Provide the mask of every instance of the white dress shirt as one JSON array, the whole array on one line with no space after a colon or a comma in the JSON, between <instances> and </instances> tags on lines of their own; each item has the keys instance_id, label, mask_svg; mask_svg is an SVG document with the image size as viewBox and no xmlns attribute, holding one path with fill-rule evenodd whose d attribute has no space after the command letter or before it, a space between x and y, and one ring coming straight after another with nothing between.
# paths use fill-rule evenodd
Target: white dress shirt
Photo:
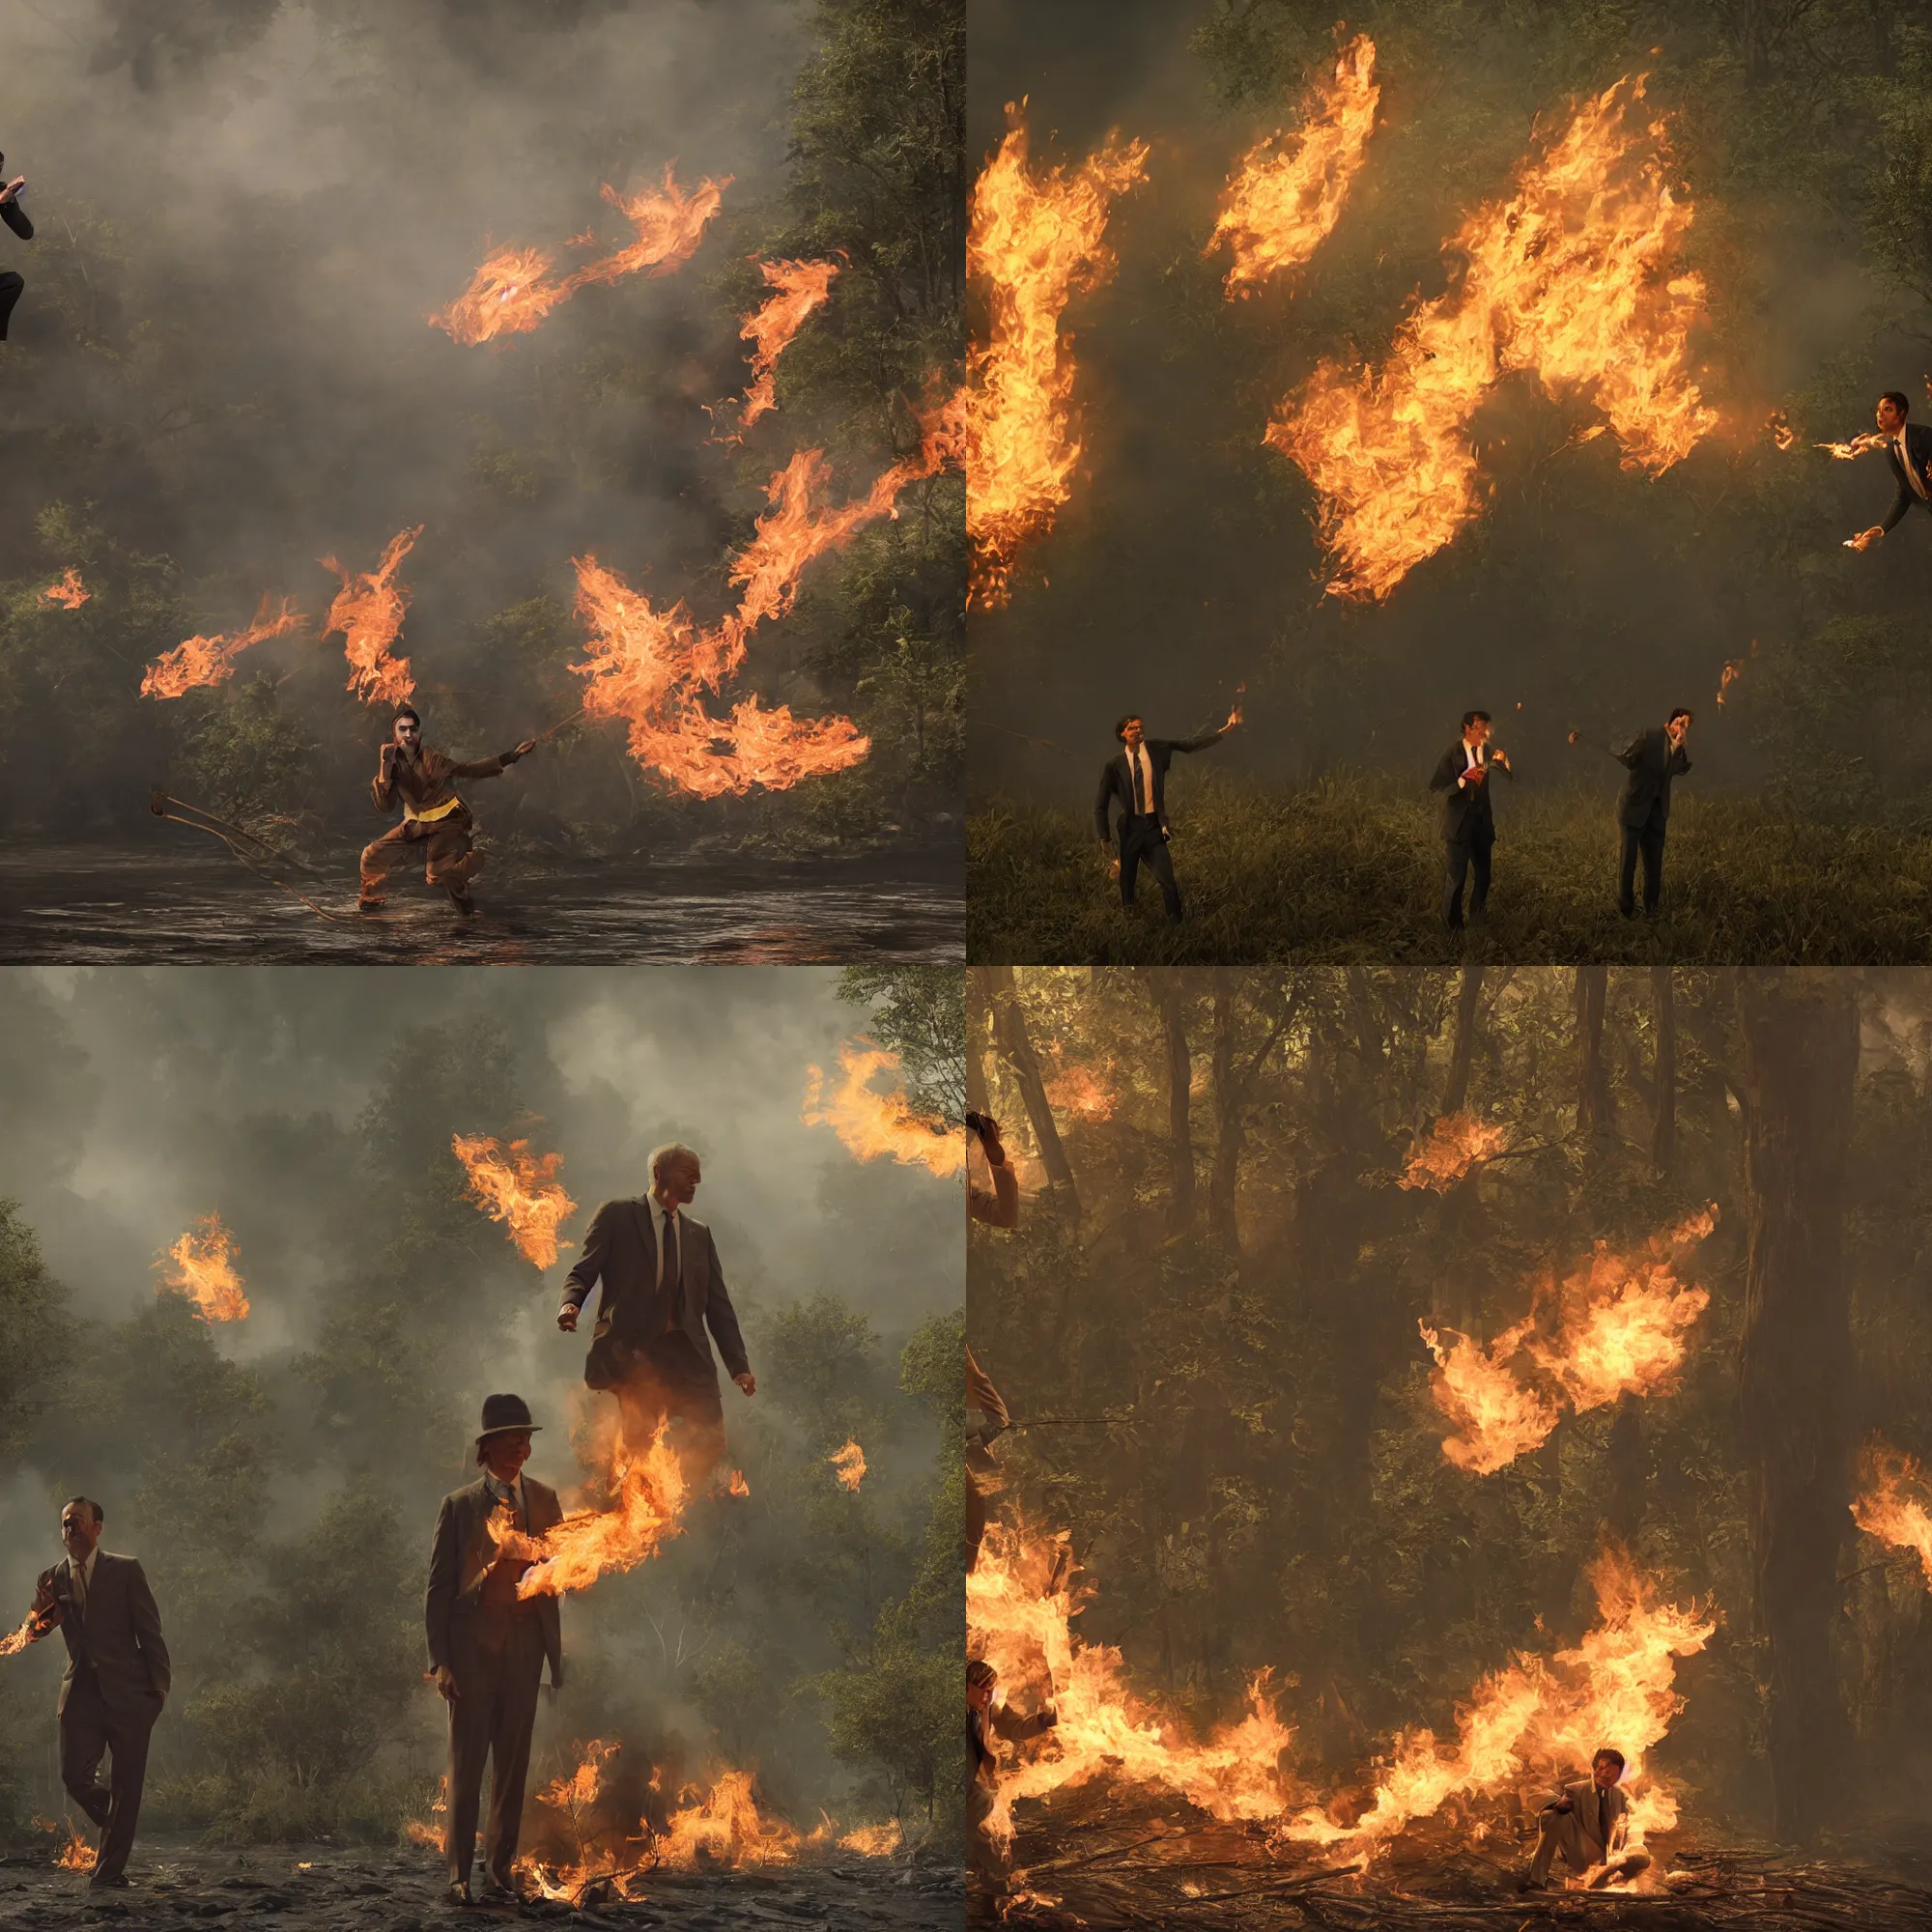
<instances>
[{"instance_id":1,"label":"white dress shirt","mask_svg":"<svg viewBox=\"0 0 1932 1932\"><path fill-rule=\"evenodd\" d=\"M1486 762L1483 746L1473 745L1464 740L1462 747L1465 754L1465 763L1463 775L1458 778L1458 789L1465 788L1468 781L1467 775L1469 771L1480 767Z\"/></svg>"},{"instance_id":2,"label":"white dress shirt","mask_svg":"<svg viewBox=\"0 0 1932 1932\"><path fill-rule=\"evenodd\" d=\"M1143 814L1151 814L1154 810L1152 776L1151 762L1144 744L1128 749L1130 802L1134 794L1135 776L1138 772L1138 795L1142 803L1139 809Z\"/></svg>"}]
</instances>

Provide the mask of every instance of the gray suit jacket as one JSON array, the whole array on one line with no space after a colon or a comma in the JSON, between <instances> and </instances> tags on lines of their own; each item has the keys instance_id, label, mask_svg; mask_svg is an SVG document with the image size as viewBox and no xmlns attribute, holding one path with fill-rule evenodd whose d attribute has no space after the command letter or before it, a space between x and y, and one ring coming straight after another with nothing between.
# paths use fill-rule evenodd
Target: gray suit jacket
<instances>
[{"instance_id":1,"label":"gray suit jacket","mask_svg":"<svg viewBox=\"0 0 1932 1932\"><path fill-rule=\"evenodd\" d=\"M171 1666L155 1600L138 1559L98 1550L84 1618L75 1605L69 1563L65 1560L42 1576L61 1605L61 1628L70 1655L56 1709L64 1711L78 1671L91 1667L99 1683L103 1701L111 1714L154 1720L162 1707L171 1684Z\"/></svg>"},{"instance_id":2,"label":"gray suit jacket","mask_svg":"<svg viewBox=\"0 0 1932 1932\"><path fill-rule=\"evenodd\" d=\"M1577 1818L1586 1837L1598 1842L1600 1818L1598 1789L1592 1777L1561 1786L1559 1798L1544 1808L1571 1813ZM1617 1785L1605 1793L1609 1822L1609 1836L1604 1843L1606 1854L1622 1845L1627 1836L1628 1799L1621 1787Z\"/></svg>"},{"instance_id":3,"label":"gray suit jacket","mask_svg":"<svg viewBox=\"0 0 1932 1932\"><path fill-rule=\"evenodd\" d=\"M485 1529L494 1504L480 1473L476 1481L443 1498L434 1535L425 1605L425 1625L431 1669L453 1663L454 1639L461 1626L482 1613L482 1580L493 1559L493 1548ZM523 1477L529 1534L540 1535L561 1520L563 1513L554 1491L525 1473ZM558 1599L551 1593L532 1599L540 1621L553 1688L561 1687L560 1620Z\"/></svg>"}]
</instances>

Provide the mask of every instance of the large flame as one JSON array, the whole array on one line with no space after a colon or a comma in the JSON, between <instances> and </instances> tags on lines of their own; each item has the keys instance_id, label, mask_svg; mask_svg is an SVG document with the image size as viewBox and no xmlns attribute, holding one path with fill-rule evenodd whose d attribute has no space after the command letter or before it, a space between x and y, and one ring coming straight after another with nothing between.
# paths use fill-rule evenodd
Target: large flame
<instances>
[{"instance_id":1,"label":"large flame","mask_svg":"<svg viewBox=\"0 0 1932 1932\"><path fill-rule=\"evenodd\" d=\"M558 1241L557 1227L578 1207L557 1178L561 1163L560 1153L530 1154L528 1140L513 1140L505 1151L494 1137L453 1135L451 1146L468 1178L468 1196L496 1221L505 1224L519 1252L540 1270L554 1265L560 1249L573 1244Z\"/></svg>"},{"instance_id":2,"label":"large flame","mask_svg":"<svg viewBox=\"0 0 1932 1932\"><path fill-rule=\"evenodd\" d=\"M185 1233L156 1266L174 1265L163 1277L163 1288L184 1293L194 1302L203 1319L212 1322L244 1319L251 1310L235 1264L236 1241L217 1214L212 1213L202 1218L194 1230Z\"/></svg>"},{"instance_id":3,"label":"large flame","mask_svg":"<svg viewBox=\"0 0 1932 1932\"><path fill-rule=\"evenodd\" d=\"M664 1865L687 1869L724 1865L750 1867L795 1862L804 1849L830 1841L834 1829L827 1819L810 1833L802 1833L784 1822L760 1811L753 1795L753 1776L747 1771L724 1771L708 1786L686 1786L654 1846Z\"/></svg>"},{"instance_id":4,"label":"large flame","mask_svg":"<svg viewBox=\"0 0 1932 1932\"><path fill-rule=\"evenodd\" d=\"M99 1861L96 1849L87 1844L70 1822L67 1826L69 1839L62 1847L56 1860L57 1866L62 1869L75 1871L92 1871Z\"/></svg>"},{"instance_id":5,"label":"large flame","mask_svg":"<svg viewBox=\"0 0 1932 1932\"><path fill-rule=\"evenodd\" d=\"M1278 149L1281 134L1267 136L1249 151L1225 192L1208 249L1227 240L1235 253L1225 283L1230 297L1246 293L1271 275L1304 265L1335 227L1350 186L1361 166L1378 100L1374 44L1367 35L1359 35L1341 51L1332 78L1318 87L1291 142Z\"/></svg>"},{"instance_id":6,"label":"large flame","mask_svg":"<svg viewBox=\"0 0 1932 1932\"><path fill-rule=\"evenodd\" d=\"M1011 108L1012 126L973 189L968 244L968 270L984 281L989 308L986 339L971 351L964 415L973 603L986 609L1005 603L1020 546L1046 530L1069 493L1081 451L1068 408L1077 365L1058 327L1071 295L1103 284L1116 265L1103 240L1113 201L1144 180L1148 145L1115 139L1070 173L1064 165L1030 173L1025 129Z\"/></svg>"},{"instance_id":7,"label":"large flame","mask_svg":"<svg viewBox=\"0 0 1932 1932\"><path fill-rule=\"evenodd\" d=\"M873 1858L889 1858L895 1854L903 1845L903 1832L898 1819L891 1819L881 1824L856 1827L842 1834L838 1841L841 1849Z\"/></svg>"},{"instance_id":8,"label":"large flame","mask_svg":"<svg viewBox=\"0 0 1932 1932\"><path fill-rule=\"evenodd\" d=\"M1429 1135L1418 1139L1412 1148L1398 1185L1406 1189L1429 1188L1444 1195L1472 1169L1493 1157L1507 1146L1508 1134L1504 1127L1488 1123L1465 1112L1437 1118Z\"/></svg>"},{"instance_id":9,"label":"large flame","mask_svg":"<svg viewBox=\"0 0 1932 1932\"><path fill-rule=\"evenodd\" d=\"M1435 1403L1454 1432L1442 1441L1443 1457L1453 1464L1476 1474L1491 1474L1540 1446L1553 1430L1561 1414L1558 1405L1520 1380L1510 1365L1533 1323L1531 1317L1498 1335L1488 1349L1457 1331L1445 1329L1446 1345L1426 1321L1417 1325L1437 1365L1430 1379Z\"/></svg>"},{"instance_id":10,"label":"large flame","mask_svg":"<svg viewBox=\"0 0 1932 1932\"><path fill-rule=\"evenodd\" d=\"M1471 419L1495 382L1513 369L1532 374L1551 397L1577 395L1595 406L1623 446L1623 467L1657 475L1684 458L1719 421L1690 378L1690 334L1704 314L1705 285L1696 273L1673 272L1694 212L1668 185L1662 157L1662 124L1631 125L1644 89L1641 77L1624 79L1581 106L1559 140L1524 173L1514 197L1477 209L1463 224L1454 248L1466 267L1446 294L1419 305L1399 330L1390 358L1379 370L1322 363L1300 394L1284 405L1264 439L1301 468L1321 497L1320 529L1330 559L1329 594L1359 599L1384 599L1415 565L1446 546L1481 510Z\"/></svg>"},{"instance_id":11,"label":"large flame","mask_svg":"<svg viewBox=\"0 0 1932 1932\"><path fill-rule=\"evenodd\" d=\"M776 409L775 371L779 357L813 312L830 301L829 288L839 268L830 261L760 261L761 274L773 293L744 323L740 336L753 346L751 382L739 412L738 431L740 435L762 415Z\"/></svg>"},{"instance_id":12,"label":"large flame","mask_svg":"<svg viewBox=\"0 0 1932 1932\"><path fill-rule=\"evenodd\" d=\"M265 595L251 623L237 633L192 637L164 653L148 668L140 687L140 695L165 699L179 697L191 689L220 683L234 674L236 657L256 643L296 631L306 619L291 598L282 599L278 610L272 610L270 598Z\"/></svg>"},{"instance_id":13,"label":"large flame","mask_svg":"<svg viewBox=\"0 0 1932 1932\"><path fill-rule=\"evenodd\" d=\"M45 587L39 593L40 601L50 606L58 606L69 611L76 610L89 600L91 593L85 588L78 567L69 566L60 579Z\"/></svg>"},{"instance_id":14,"label":"large flame","mask_svg":"<svg viewBox=\"0 0 1932 1932\"><path fill-rule=\"evenodd\" d=\"M835 1470L839 1483L846 1491L857 1492L867 1472L867 1463L862 1447L854 1440L849 1440L844 1446L826 1460Z\"/></svg>"},{"instance_id":15,"label":"large flame","mask_svg":"<svg viewBox=\"0 0 1932 1932\"><path fill-rule=\"evenodd\" d=\"M471 345L536 328L553 310L585 285L612 282L642 270L668 273L694 253L730 181L704 179L689 196L676 185L672 167L667 166L662 185L628 196L604 184L602 196L630 220L636 233L633 242L559 277L555 258L544 249L520 245L498 247L486 258L462 297L428 320L461 344ZM588 235L572 238L574 243L595 241Z\"/></svg>"},{"instance_id":16,"label":"large flame","mask_svg":"<svg viewBox=\"0 0 1932 1932\"><path fill-rule=\"evenodd\" d=\"M332 554L320 561L341 580L342 587L330 605L322 638L342 634L350 674L346 688L366 703L401 705L412 697L415 683L407 658L394 656L392 648L401 629L411 597L410 587L394 581L397 568L423 531L421 526L400 531L389 541L374 573L351 573Z\"/></svg>"},{"instance_id":17,"label":"large flame","mask_svg":"<svg viewBox=\"0 0 1932 1932\"><path fill-rule=\"evenodd\" d=\"M825 1076L818 1066L810 1065L801 1117L803 1124L831 1126L843 1144L862 1162L887 1156L903 1165L922 1165L943 1179L964 1171L966 1151L963 1135L948 1130L943 1122L916 1113L901 1089L880 1094L871 1084L879 1075L897 1070L897 1056L862 1038L841 1045L839 1052L841 1078L835 1093L825 1096Z\"/></svg>"},{"instance_id":18,"label":"large flame","mask_svg":"<svg viewBox=\"0 0 1932 1932\"><path fill-rule=\"evenodd\" d=\"M1338 1847L1351 1857L1378 1849L1414 1820L1432 1815L1452 1798L1497 1797L1512 1791L1526 1797L1587 1769L1599 1747L1614 1747L1627 1758L1623 1782L1631 1797L1630 1842L1639 1844L1644 1829L1666 1831L1676 1823L1676 1799L1666 1783L1647 1776L1643 1758L1665 1735L1685 1701L1675 1689L1676 1661L1699 1652L1715 1631L1715 1620L1698 1605L1663 1604L1622 1550L1611 1548L1602 1553L1588 1572L1598 1602L1598 1621L1576 1645L1547 1661L1527 1653L1482 1680L1457 1714L1457 1737L1450 1745L1426 1728L1402 1733L1379 1767L1368 1808L1346 1824L1318 1807L1305 1811L1285 1828L1289 1838Z\"/></svg>"},{"instance_id":19,"label":"large flame","mask_svg":"<svg viewBox=\"0 0 1932 1932\"><path fill-rule=\"evenodd\" d=\"M1861 1455L1860 1492L1850 1507L1857 1526L1891 1548L1910 1550L1917 1554L1927 1588L1932 1590L1932 1480L1922 1463L1876 1439Z\"/></svg>"},{"instance_id":20,"label":"large flame","mask_svg":"<svg viewBox=\"0 0 1932 1932\"><path fill-rule=\"evenodd\" d=\"M1065 1067L1045 1081L1044 1090L1049 1103L1056 1113L1070 1119L1092 1122L1105 1121L1113 1116L1118 1096L1091 1068L1074 1065Z\"/></svg>"}]
</instances>

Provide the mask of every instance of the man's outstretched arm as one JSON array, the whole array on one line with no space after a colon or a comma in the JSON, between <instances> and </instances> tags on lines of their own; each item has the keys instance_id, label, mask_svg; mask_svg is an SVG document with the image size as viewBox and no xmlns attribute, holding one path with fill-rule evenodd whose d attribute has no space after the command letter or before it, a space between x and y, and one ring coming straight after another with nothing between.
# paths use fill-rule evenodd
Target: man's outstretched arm
<instances>
[{"instance_id":1,"label":"man's outstretched arm","mask_svg":"<svg viewBox=\"0 0 1932 1932\"><path fill-rule=\"evenodd\" d=\"M612 1213L616 1204L605 1203L596 1211L584 1236L580 1258L569 1272L561 1297L560 1319L565 1311L569 1317L568 1327L574 1329L578 1312L593 1288L603 1276L611 1254Z\"/></svg>"},{"instance_id":2,"label":"man's outstretched arm","mask_svg":"<svg viewBox=\"0 0 1932 1932\"><path fill-rule=\"evenodd\" d=\"M706 1321L731 1378L749 1395L754 1392L754 1383L739 1323L723 1274L713 1240L710 1246L710 1283L706 1302Z\"/></svg>"},{"instance_id":3,"label":"man's outstretched arm","mask_svg":"<svg viewBox=\"0 0 1932 1932\"><path fill-rule=\"evenodd\" d=\"M483 759L472 761L451 762L450 775L457 778L477 779L497 776L535 749L537 740L527 740L523 742L510 751Z\"/></svg>"}]
</instances>

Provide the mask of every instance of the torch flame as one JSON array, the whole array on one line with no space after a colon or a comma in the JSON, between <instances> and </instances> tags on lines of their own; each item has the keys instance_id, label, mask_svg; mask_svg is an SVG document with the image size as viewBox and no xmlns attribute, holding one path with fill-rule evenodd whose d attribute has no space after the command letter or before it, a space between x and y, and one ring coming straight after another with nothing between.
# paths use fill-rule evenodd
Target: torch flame
<instances>
[{"instance_id":1,"label":"torch flame","mask_svg":"<svg viewBox=\"0 0 1932 1932\"><path fill-rule=\"evenodd\" d=\"M40 591L40 601L50 606L58 606L71 611L76 610L88 600L91 594L85 587L77 567L69 566L62 577Z\"/></svg>"},{"instance_id":2,"label":"torch flame","mask_svg":"<svg viewBox=\"0 0 1932 1932\"><path fill-rule=\"evenodd\" d=\"M1060 318L1074 292L1095 289L1110 277L1116 262L1103 241L1112 202L1144 180L1148 144L1115 139L1070 173L1064 166L1029 173L1026 130L1009 105L1010 128L972 191L968 268L987 285L990 314L987 339L970 353L963 419L968 479L968 529L973 548L971 597L981 609L1005 604L1017 553L1026 541L1044 532L1068 496L1081 450L1068 411L1077 364L1059 333Z\"/></svg>"},{"instance_id":3,"label":"torch flame","mask_svg":"<svg viewBox=\"0 0 1932 1932\"><path fill-rule=\"evenodd\" d=\"M1513 198L1480 208L1465 220L1455 243L1467 268L1449 292L1417 307L1399 330L1390 360L1378 371L1322 363L1300 394L1285 404L1264 438L1303 470L1321 497L1320 526L1331 565L1327 593L1350 599L1384 599L1413 567L1451 542L1480 511L1471 421L1487 393L1511 368L1532 373L1552 398L1575 392L1592 400L1623 445L1623 467L1659 474L1683 459L1719 420L1690 378L1689 334L1704 313L1704 283L1695 273L1669 275L1665 265L1679 254L1694 212L1664 181L1659 123L1639 131L1627 124L1644 90L1641 76L1620 81L1579 108L1562 137L1524 174ZM1651 158L1639 152L1639 132L1652 136Z\"/></svg>"},{"instance_id":4,"label":"torch flame","mask_svg":"<svg viewBox=\"0 0 1932 1932\"><path fill-rule=\"evenodd\" d=\"M1414 1144L1398 1185L1407 1190L1430 1188L1446 1195L1471 1169L1494 1156L1508 1145L1507 1129L1485 1122L1465 1112L1437 1118L1429 1135Z\"/></svg>"},{"instance_id":5,"label":"torch flame","mask_svg":"<svg viewBox=\"0 0 1932 1932\"><path fill-rule=\"evenodd\" d=\"M179 697L190 689L217 684L234 675L234 660L248 646L297 630L305 619L291 598L283 598L279 611L271 612L270 599L265 595L251 623L238 633L193 637L161 655L148 668L140 687L140 696L166 698Z\"/></svg>"},{"instance_id":6,"label":"torch flame","mask_svg":"<svg viewBox=\"0 0 1932 1932\"><path fill-rule=\"evenodd\" d=\"M1264 138L1244 156L1239 172L1230 180L1207 252L1226 238L1236 256L1225 282L1229 298L1246 293L1271 275L1303 266L1335 227L1350 186L1361 166L1378 100L1374 45L1368 35L1359 35L1342 50L1331 78L1317 88L1292 145L1277 153L1278 133Z\"/></svg>"},{"instance_id":7,"label":"torch flame","mask_svg":"<svg viewBox=\"0 0 1932 1932\"><path fill-rule=\"evenodd\" d=\"M775 293L745 320L740 336L753 345L751 381L739 415L739 436L763 414L776 409L775 371L778 359L812 313L829 302L829 285L838 271L838 265L827 261L760 261L763 279Z\"/></svg>"},{"instance_id":8,"label":"torch flame","mask_svg":"<svg viewBox=\"0 0 1932 1932\"><path fill-rule=\"evenodd\" d=\"M0 1638L0 1658L17 1655L32 1644L39 1641L59 1624L58 1612L37 1613L32 1609L14 1631Z\"/></svg>"},{"instance_id":9,"label":"torch flame","mask_svg":"<svg viewBox=\"0 0 1932 1932\"><path fill-rule=\"evenodd\" d=\"M862 1038L840 1046L839 1061L842 1076L837 1091L822 1104L825 1076L817 1065L810 1065L801 1119L805 1125L830 1125L856 1158L865 1162L888 1155L900 1164L922 1166L943 1179L964 1171L966 1151L963 1137L948 1130L943 1122L914 1113L902 1090L881 1094L869 1084L880 1074L897 1069L897 1056Z\"/></svg>"},{"instance_id":10,"label":"torch flame","mask_svg":"<svg viewBox=\"0 0 1932 1932\"><path fill-rule=\"evenodd\" d=\"M235 1265L236 1240L215 1213L211 1213L200 1220L197 1231L185 1232L156 1266L159 1268L171 1260L175 1269L164 1276L163 1289L182 1293L194 1302L202 1318L210 1322L237 1321L248 1316L250 1307Z\"/></svg>"},{"instance_id":11,"label":"torch flame","mask_svg":"<svg viewBox=\"0 0 1932 1932\"><path fill-rule=\"evenodd\" d=\"M1861 455L1884 449L1891 439L1876 431L1862 433L1846 441L1830 441L1815 443L1814 447L1825 450L1836 460L1845 461L1853 460Z\"/></svg>"},{"instance_id":12,"label":"torch flame","mask_svg":"<svg viewBox=\"0 0 1932 1932\"><path fill-rule=\"evenodd\" d=\"M1932 1512L1927 1503L1932 1497L1932 1483L1922 1463L1875 1439L1861 1454L1860 1471L1861 1492L1850 1507L1858 1527L1894 1548L1909 1549L1917 1554L1927 1589L1932 1589Z\"/></svg>"},{"instance_id":13,"label":"torch flame","mask_svg":"<svg viewBox=\"0 0 1932 1932\"><path fill-rule=\"evenodd\" d=\"M849 1440L844 1446L826 1460L836 1471L838 1483L849 1492L857 1492L867 1472L867 1463L863 1450L856 1440Z\"/></svg>"},{"instance_id":14,"label":"torch flame","mask_svg":"<svg viewBox=\"0 0 1932 1932\"><path fill-rule=\"evenodd\" d=\"M578 1207L556 1178L562 1159L556 1151L533 1157L527 1140L512 1140L506 1151L494 1137L454 1135L451 1149L467 1172L469 1198L508 1229L511 1240L527 1261L541 1270L555 1264L560 1249L573 1244L557 1240L557 1228Z\"/></svg>"},{"instance_id":15,"label":"torch flame","mask_svg":"<svg viewBox=\"0 0 1932 1932\"><path fill-rule=\"evenodd\" d=\"M369 704L403 705L413 695L414 683L408 659L392 656L392 647L401 628L411 596L409 586L394 582L394 573L425 527L420 526L400 531L388 543L374 574L351 573L332 555L322 558L322 564L340 578L342 586L332 603L322 634L323 638L342 634L351 676L345 688Z\"/></svg>"}]
</instances>

